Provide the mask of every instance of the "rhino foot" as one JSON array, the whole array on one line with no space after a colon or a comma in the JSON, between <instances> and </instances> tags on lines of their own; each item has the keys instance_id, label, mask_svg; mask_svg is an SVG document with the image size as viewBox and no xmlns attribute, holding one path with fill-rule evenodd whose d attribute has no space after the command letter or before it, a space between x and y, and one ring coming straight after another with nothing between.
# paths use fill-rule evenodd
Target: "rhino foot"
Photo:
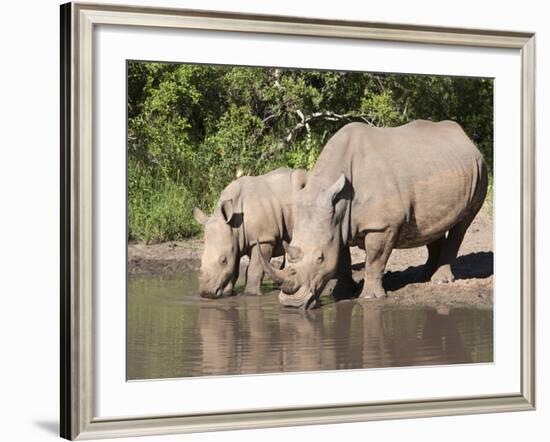
<instances>
[{"instance_id":1,"label":"rhino foot","mask_svg":"<svg viewBox=\"0 0 550 442\"><path fill-rule=\"evenodd\" d=\"M450 283L454 282L455 278L450 268L450 266L442 266L433 274L431 278L431 282L437 284L443 284Z\"/></svg>"},{"instance_id":2,"label":"rhino foot","mask_svg":"<svg viewBox=\"0 0 550 442\"><path fill-rule=\"evenodd\" d=\"M387 297L387 295L384 291L384 294L368 293L366 294L362 292L358 299L361 300L373 300L382 299Z\"/></svg>"},{"instance_id":3,"label":"rhino foot","mask_svg":"<svg viewBox=\"0 0 550 442\"><path fill-rule=\"evenodd\" d=\"M387 297L386 292L380 284L370 284L365 282L359 298L360 299L370 300L375 299L381 299Z\"/></svg>"},{"instance_id":4,"label":"rhino foot","mask_svg":"<svg viewBox=\"0 0 550 442\"><path fill-rule=\"evenodd\" d=\"M248 296L261 296L264 294L260 291L262 290L245 290L244 294Z\"/></svg>"}]
</instances>

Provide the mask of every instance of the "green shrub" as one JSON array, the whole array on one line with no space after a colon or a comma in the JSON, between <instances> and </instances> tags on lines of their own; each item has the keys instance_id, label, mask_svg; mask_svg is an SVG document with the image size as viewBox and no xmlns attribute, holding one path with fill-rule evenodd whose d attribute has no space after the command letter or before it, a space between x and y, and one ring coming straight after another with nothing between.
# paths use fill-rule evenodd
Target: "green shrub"
<instances>
[{"instance_id":1,"label":"green shrub","mask_svg":"<svg viewBox=\"0 0 550 442\"><path fill-rule=\"evenodd\" d=\"M493 83L491 79L475 78L318 71L272 68L236 67L140 62L128 62L128 218L130 240L153 242L189 238L202 231L193 219L192 208L195 204L208 213L212 210L223 188L240 174L260 175L280 166L311 169L329 138L342 126L353 121L360 121L377 126L396 126L415 119L429 119L435 121L450 119L458 122L483 153L492 173L493 129ZM492 201L492 186L487 201Z\"/></svg>"},{"instance_id":2,"label":"green shrub","mask_svg":"<svg viewBox=\"0 0 550 442\"><path fill-rule=\"evenodd\" d=\"M139 180L139 186L134 188L129 192L128 209L128 217L129 239L149 243L183 239L194 236L200 232L200 227L195 221L192 214L193 204L193 198L189 191L184 187L166 179L162 180L156 180L143 175Z\"/></svg>"}]
</instances>

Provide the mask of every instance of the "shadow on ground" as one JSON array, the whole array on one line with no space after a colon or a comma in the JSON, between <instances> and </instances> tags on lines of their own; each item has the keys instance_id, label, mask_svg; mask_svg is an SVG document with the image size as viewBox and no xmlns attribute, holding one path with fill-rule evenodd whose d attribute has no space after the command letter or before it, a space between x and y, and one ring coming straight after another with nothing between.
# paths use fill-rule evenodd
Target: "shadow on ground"
<instances>
[{"instance_id":1,"label":"shadow on ground","mask_svg":"<svg viewBox=\"0 0 550 442\"><path fill-rule=\"evenodd\" d=\"M487 278L493 274L493 252L476 252L458 257L455 263L451 268L457 280L466 279L483 279ZM402 271L393 271L387 272L384 276L383 284L385 289L391 291L399 290L409 284L416 283L426 282L423 271L425 265L411 266ZM364 263L357 263L352 266L353 271L364 270ZM362 280L359 284L359 293L363 282Z\"/></svg>"}]
</instances>

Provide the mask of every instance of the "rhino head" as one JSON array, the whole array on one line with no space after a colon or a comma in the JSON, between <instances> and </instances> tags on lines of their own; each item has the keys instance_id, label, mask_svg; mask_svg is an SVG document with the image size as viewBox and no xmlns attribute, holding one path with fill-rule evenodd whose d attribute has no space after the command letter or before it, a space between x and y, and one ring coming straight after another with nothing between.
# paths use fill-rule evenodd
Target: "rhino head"
<instances>
[{"instance_id":1,"label":"rhino head","mask_svg":"<svg viewBox=\"0 0 550 442\"><path fill-rule=\"evenodd\" d=\"M281 291L279 297L281 304L294 307L313 308L325 285L336 273L340 251L344 244L342 229L342 221L346 212L347 201L344 190L348 187L346 178L343 173L334 183L324 190L319 191L313 184L305 188L297 194L296 199L294 217L295 221L291 244L283 243L285 249L287 266L282 270L276 269L263 259L262 263L264 269L272 278L276 282L281 284Z\"/></svg>"},{"instance_id":2,"label":"rhino head","mask_svg":"<svg viewBox=\"0 0 550 442\"><path fill-rule=\"evenodd\" d=\"M231 294L238 275L240 258L240 253L237 228L239 222L242 222L242 214L236 212L236 208L232 200L225 200L220 202L219 206L209 218L201 209L195 207L193 211L195 219L204 226L204 247L199 274L199 288L201 296L207 298L217 298L225 294Z\"/></svg>"}]
</instances>

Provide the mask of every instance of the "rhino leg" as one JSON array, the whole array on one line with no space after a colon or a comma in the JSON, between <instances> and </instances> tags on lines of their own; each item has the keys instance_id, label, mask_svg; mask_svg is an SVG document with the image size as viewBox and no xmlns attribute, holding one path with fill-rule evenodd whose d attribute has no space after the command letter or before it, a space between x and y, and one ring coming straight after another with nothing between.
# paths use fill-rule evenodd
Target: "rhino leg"
<instances>
[{"instance_id":1,"label":"rhino leg","mask_svg":"<svg viewBox=\"0 0 550 442\"><path fill-rule=\"evenodd\" d=\"M357 285L353 279L352 274L350 248L346 246L341 249L339 258L337 271L336 275L337 281L333 294L337 299L345 298L349 298L356 294Z\"/></svg>"},{"instance_id":2,"label":"rhino leg","mask_svg":"<svg viewBox=\"0 0 550 442\"><path fill-rule=\"evenodd\" d=\"M377 298L382 298L387 295L382 285L383 274L388 260L395 245L397 238L398 229L393 228L389 228L381 232L370 232L366 234L365 241L366 260L365 267L365 275L363 288L360 297L364 299Z\"/></svg>"},{"instance_id":3,"label":"rhino leg","mask_svg":"<svg viewBox=\"0 0 550 442\"><path fill-rule=\"evenodd\" d=\"M252 248L249 264L247 268L246 275L245 294L250 295L262 295L261 288L260 289L264 273L259 254L261 252L267 261L271 260L273 247L269 244L254 245Z\"/></svg>"},{"instance_id":4,"label":"rhino leg","mask_svg":"<svg viewBox=\"0 0 550 442\"><path fill-rule=\"evenodd\" d=\"M471 215L466 216L463 220L450 229L441 246L441 250L436 270L431 277L431 281L437 284L453 282L455 278L450 265L455 261L466 232L477 212L476 212Z\"/></svg>"},{"instance_id":5,"label":"rhino leg","mask_svg":"<svg viewBox=\"0 0 550 442\"><path fill-rule=\"evenodd\" d=\"M442 247L445 237L442 237L438 239L428 244L427 243L428 254L428 258L426 262L422 271L422 275L425 280L430 280L431 277L435 272L437 270Z\"/></svg>"},{"instance_id":6,"label":"rhino leg","mask_svg":"<svg viewBox=\"0 0 550 442\"><path fill-rule=\"evenodd\" d=\"M235 285L239 275L238 267L237 265L237 270L228 284L225 288L223 292L224 297L225 296L231 296L235 295L235 290L234 292Z\"/></svg>"}]
</instances>

